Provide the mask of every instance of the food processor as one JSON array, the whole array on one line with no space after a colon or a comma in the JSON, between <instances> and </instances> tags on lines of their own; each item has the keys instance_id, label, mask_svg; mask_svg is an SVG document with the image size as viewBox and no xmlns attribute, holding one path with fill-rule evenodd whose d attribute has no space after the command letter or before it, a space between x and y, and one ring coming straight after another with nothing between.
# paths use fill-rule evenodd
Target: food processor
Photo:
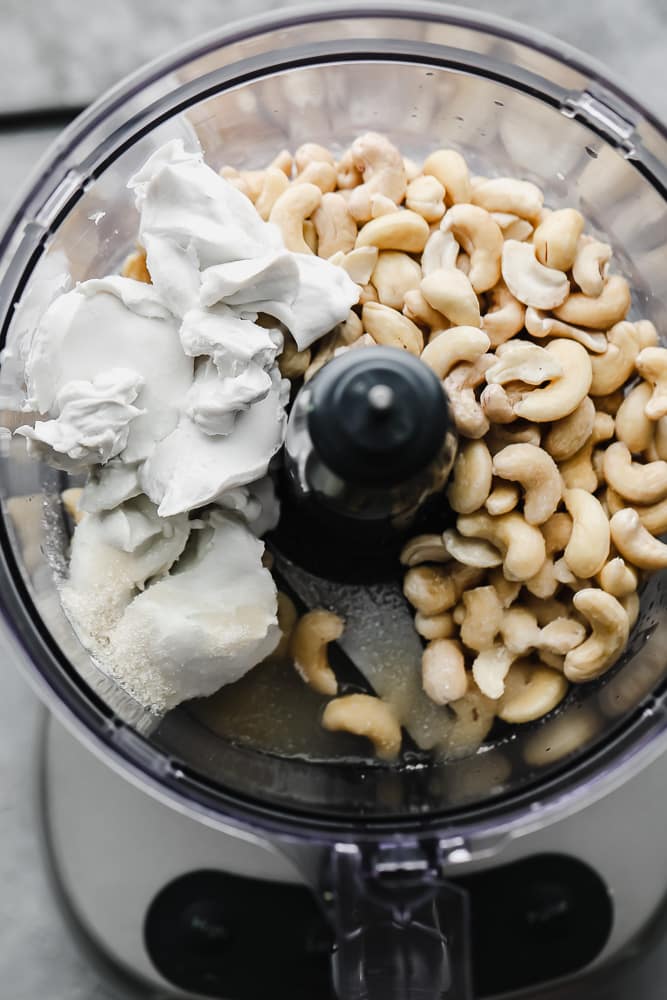
<instances>
[{"instance_id":1,"label":"food processor","mask_svg":"<svg viewBox=\"0 0 667 1000\"><path fill-rule=\"evenodd\" d=\"M250 691L234 685L209 701L183 704L160 719L146 711L96 667L63 614L55 582L65 569L70 530L60 493L77 480L26 457L24 443L4 433L1 462L0 625L7 660L26 672L46 706L35 769L45 857L62 910L78 938L130 996L252 998L265 997L422 1000L515 997L612 997L627 968L654 934L667 888L667 848L661 826L667 787L665 584L655 575L642 592L641 611L622 661L599 682L577 686L550 717L518 728L497 725L476 753L443 759L411 747L396 765L369 758L358 740L320 732L318 699L289 674L266 672ZM32 325L55 294L64 268L76 282L118 269L136 241L137 218L126 182L151 153L170 138L201 146L211 167L259 168L283 149L314 140L340 153L361 131L380 130L415 160L443 145L461 150L475 172L520 176L538 183L551 207L574 206L612 244L642 316L665 328L664 272L667 261L667 140L664 127L598 67L570 48L504 22L451 7L418 4L348 5L283 12L205 37L122 82L65 131L40 164L0 243L2 333ZM312 449L346 465L329 427L301 440L295 412L283 470L306 495L310 513L302 534L288 523L296 489L283 483L284 523L269 540L276 572L302 608L327 606L347 619L335 663L353 690L360 670L389 673L417 640L398 584L376 571L367 534L317 530L336 509L323 477L300 477L300 456ZM2 365L3 425L13 431L21 418L12 408L10 370ZM393 482L377 479L393 495L424 471L399 464ZM368 396L379 420L392 403L385 391ZM637 996L660 997L660 982L634 986ZM448 441L436 469L446 476L455 442ZM354 509L374 510L371 482ZM422 513L428 489L408 492Z\"/></svg>"}]
</instances>

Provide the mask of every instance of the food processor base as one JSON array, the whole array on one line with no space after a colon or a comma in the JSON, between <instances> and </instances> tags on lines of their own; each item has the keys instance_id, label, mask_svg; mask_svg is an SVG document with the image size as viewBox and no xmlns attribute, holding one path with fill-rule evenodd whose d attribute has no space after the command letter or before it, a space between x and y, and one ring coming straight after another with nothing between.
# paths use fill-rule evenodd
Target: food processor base
<instances>
[{"instance_id":1,"label":"food processor base","mask_svg":"<svg viewBox=\"0 0 667 1000\"><path fill-rule=\"evenodd\" d=\"M229 836L144 794L91 753L45 712L36 757L36 782L45 860L58 903L75 939L106 978L117 980L123 997L179 998L203 995L231 1000L251 1000L268 994L322 1000L332 996L328 973L329 931L291 861L272 843L251 835ZM492 860L455 872L478 904L478 924L494 919L492 908L508 877L510 895L532 900L525 916L525 935L513 928L515 956L487 943L475 977L479 997L532 997L548 1000L621 1000L632 991L637 1000L662 999L667 975L667 847L660 822L667 793L667 762L663 757L623 787L570 818L506 844ZM543 982L534 975L529 989L491 991L493 982L512 982L511 970L538 962L540 939L557 959ZM583 934L608 940L595 959L574 975L554 977L572 947L581 950ZM613 918L608 936L603 923L612 898ZM532 885L519 884L531 871ZM503 895L511 920L512 903ZM575 879L567 884L570 865Z\"/></svg>"}]
</instances>

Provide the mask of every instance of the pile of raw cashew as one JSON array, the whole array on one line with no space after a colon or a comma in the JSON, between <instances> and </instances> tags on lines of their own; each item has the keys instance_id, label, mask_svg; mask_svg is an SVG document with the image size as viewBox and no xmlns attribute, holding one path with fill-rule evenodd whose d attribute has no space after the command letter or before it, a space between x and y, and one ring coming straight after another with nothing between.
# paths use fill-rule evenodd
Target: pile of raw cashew
<instances>
[{"instance_id":1,"label":"pile of raw cashew","mask_svg":"<svg viewBox=\"0 0 667 1000\"><path fill-rule=\"evenodd\" d=\"M261 216L279 225L289 250L318 254L340 264L361 287L360 302L346 321L311 350L299 352L289 335L280 365L285 377L309 379L335 353L369 344L396 346L420 357L439 375L449 396L461 441L447 496L457 522L445 534L414 537L402 552L405 595L416 611L415 628L426 641L422 664L424 690L434 703L459 709L466 699L484 697L490 727L495 715L512 724L540 719L562 700L569 685L598 678L620 658L639 610L638 588L644 572L667 567L667 546L655 538L667 529L667 356L650 321L627 322L632 297L625 277L610 273L611 247L584 233L585 219L574 209L549 210L537 185L515 178L471 177L464 159L456 150L437 149L420 165L406 159L383 135L370 133L357 138L338 161L328 149L311 143L279 156L266 170L241 172L227 167L220 172L252 200ZM400 722L381 700L355 694L328 703L324 726L368 735L380 756L394 757L400 748ZM293 657L305 679L324 694L336 695L338 685L326 659L326 643L339 635L344 623L325 611L299 621L290 613Z\"/></svg>"}]
</instances>

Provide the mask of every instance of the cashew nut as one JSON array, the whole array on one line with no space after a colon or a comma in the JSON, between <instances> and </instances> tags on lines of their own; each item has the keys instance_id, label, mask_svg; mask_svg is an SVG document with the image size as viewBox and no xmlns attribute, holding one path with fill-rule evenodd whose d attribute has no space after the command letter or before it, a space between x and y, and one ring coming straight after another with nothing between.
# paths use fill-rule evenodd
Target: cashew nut
<instances>
[{"instance_id":1,"label":"cashew nut","mask_svg":"<svg viewBox=\"0 0 667 1000\"><path fill-rule=\"evenodd\" d=\"M443 540L445 548L448 554L459 563L477 568L491 568L502 564L502 558L498 550L489 543L480 539L465 538L452 528L443 533Z\"/></svg>"},{"instance_id":2,"label":"cashew nut","mask_svg":"<svg viewBox=\"0 0 667 1000\"><path fill-rule=\"evenodd\" d=\"M310 249L313 254L318 254L318 243L317 232L311 219L306 219L303 223L303 238L305 243Z\"/></svg>"},{"instance_id":3,"label":"cashew nut","mask_svg":"<svg viewBox=\"0 0 667 1000\"><path fill-rule=\"evenodd\" d=\"M339 189L346 191L356 187L361 183L362 175L356 166L350 148L343 155L336 165L337 171L337 180Z\"/></svg>"},{"instance_id":4,"label":"cashew nut","mask_svg":"<svg viewBox=\"0 0 667 1000\"><path fill-rule=\"evenodd\" d=\"M520 494L518 488L512 483L505 483L501 482L492 489L483 505L490 515L496 516L507 513L516 508L520 498Z\"/></svg>"},{"instance_id":5,"label":"cashew nut","mask_svg":"<svg viewBox=\"0 0 667 1000\"><path fill-rule=\"evenodd\" d=\"M452 614L448 612L430 616L424 615L420 612L416 612L414 620L415 628L419 635L428 640L454 637L457 631Z\"/></svg>"},{"instance_id":6,"label":"cashew nut","mask_svg":"<svg viewBox=\"0 0 667 1000\"><path fill-rule=\"evenodd\" d=\"M667 497L667 462L660 460L644 464L632 462L632 456L626 445L621 442L615 442L606 449L604 460L604 475L607 482L616 493L632 502L642 504L652 504Z\"/></svg>"},{"instance_id":7,"label":"cashew nut","mask_svg":"<svg viewBox=\"0 0 667 1000\"><path fill-rule=\"evenodd\" d=\"M575 648L583 642L586 636L586 629L582 623L571 618L559 617L548 623L541 629L538 644L540 650L559 655L566 655L570 650Z\"/></svg>"},{"instance_id":8,"label":"cashew nut","mask_svg":"<svg viewBox=\"0 0 667 1000\"><path fill-rule=\"evenodd\" d=\"M566 512L559 512L552 515L541 527L545 542L547 556L552 556L556 553L563 552L571 536L573 523L571 517Z\"/></svg>"},{"instance_id":9,"label":"cashew nut","mask_svg":"<svg viewBox=\"0 0 667 1000\"><path fill-rule=\"evenodd\" d=\"M487 335L474 327L466 325L453 327L443 335L427 345L423 350L421 358L441 379L445 379L455 365L462 361L474 362L489 349L489 339Z\"/></svg>"},{"instance_id":10,"label":"cashew nut","mask_svg":"<svg viewBox=\"0 0 667 1000\"><path fill-rule=\"evenodd\" d=\"M66 512L75 524L80 523L86 513L80 509L79 502L83 491L81 487L72 487L66 489L61 492L61 499Z\"/></svg>"},{"instance_id":11,"label":"cashew nut","mask_svg":"<svg viewBox=\"0 0 667 1000\"><path fill-rule=\"evenodd\" d=\"M582 293L572 293L562 304L553 310L557 318L567 323L599 330L607 330L615 324L625 319L631 304L630 288L625 278L614 274L607 281L600 295L596 298L590 297Z\"/></svg>"},{"instance_id":12,"label":"cashew nut","mask_svg":"<svg viewBox=\"0 0 667 1000\"><path fill-rule=\"evenodd\" d=\"M472 513L482 507L490 492L492 477L492 460L486 444L481 439L462 443L455 460L447 492L450 507L457 513Z\"/></svg>"},{"instance_id":13,"label":"cashew nut","mask_svg":"<svg viewBox=\"0 0 667 1000\"><path fill-rule=\"evenodd\" d=\"M524 517L528 524L535 525L543 524L556 510L561 498L562 486L558 469L552 457L543 449L527 443L508 445L493 457L493 473L501 478L519 482L524 490Z\"/></svg>"},{"instance_id":14,"label":"cashew nut","mask_svg":"<svg viewBox=\"0 0 667 1000\"><path fill-rule=\"evenodd\" d=\"M608 441L614 436L615 430L615 422L613 417L605 412L600 411L595 414L594 424L591 436L591 440L593 445Z\"/></svg>"},{"instance_id":15,"label":"cashew nut","mask_svg":"<svg viewBox=\"0 0 667 1000\"><path fill-rule=\"evenodd\" d=\"M428 276L434 271L442 269L452 269L456 267L457 260L459 253L459 246L451 232L446 232L436 229L429 237L422 253L421 264L423 275Z\"/></svg>"},{"instance_id":16,"label":"cashew nut","mask_svg":"<svg viewBox=\"0 0 667 1000\"><path fill-rule=\"evenodd\" d=\"M498 717L509 724L522 724L541 719L555 708L565 697L568 687L566 679L555 670L536 664L529 660L520 660L513 663L505 679L503 695L499 702L497 710Z\"/></svg>"},{"instance_id":17,"label":"cashew nut","mask_svg":"<svg viewBox=\"0 0 667 1000\"><path fill-rule=\"evenodd\" d=\"M396 211L396 204L392 199L381 193L375 193L370 196L370 202L371 218L375 218L392 213Z\"/></svg>"},{"instance_id":18,"label":"cashew nut","mask_svg":"<svg viewBox=\"0 0 667 1000\"><path fill-rule=\"evenodd\" d=\"M489 293L489 307L482 319L482 328L490 338L491 347L495 348L509 340L523 329L525 316L525 308L511 293L503 282L499 282Z\"/></svg>"},{"instance_id":19,"label":"cashew nut","mask_svg":"<svg viewBox=\"0 0 667 1000\"><path fill-rule=\"evenodd\" d=\"M323 162L335 166L335 159L330 150L320 144L309 142L301 145L296 151L294 155L294 164L296 168L297 174L301 174L313 162L318 163Z\"/></svg>"},{"instance_id":20,"label":"cashew nut","mask_svg":"<svg viewBox=\"0 0 667 1000\"><path fill-rule=\"evenodd\" d=\"M298 618L298 614L295 605L288 595L278 590L277 597L277 611L278 625L281 633L281 637L277 646L269 656L269 659L276 660L283 660L288 657L290 648L291 636Z\"/></svg>"},{"instance_id":21,"label":"cashew nut","mask_svg":"<svg viewBox=\"0 0 667 1000\"><path fill-rule=\"evenodd\" d=\"M377 697L364 694L351 694L333 700L328 703L322 715L322 726L329 731L342 731L367 738L372 742L376 756L382 760L394 760L400 752L402 737L400 725L391 707Z\"/></svg>"},{"instance_id":22,"label":"cashew nut","mask_svg":"<svg viewBox=\"0 0 667 1000\"><path fill-rule=\"evenodd\" d=\"M584 294L591 297L597 297L602 293L607 277L609 264L612 254L611 247L601 242L593 240L580 240L578 244L572 267L573 279Z\"/></svg>"},{"instance_id":23,"label":"cashew nut","mask_svg":"<svg viewBox=\"0 0 667 1000\"><path fill-rule=\"evenodd\" d=\"M414 323L401 313L383 304L368 301L362 308L362 321L364 328L377 344L403 349L417 356L421 354L424 346L422 332Z\"/></svg>"},{"instance_id":24,"label":"cashew nut","mask_svg":"<svg viewBox=\"0 0 667 1000\"><path fill-rule=\"evenodd\" d=\"M560 473L565 487L569 489L579 488L592 493L598 488L598 476L593 464L593 445L591 439L572 456L559 464Z\"/></svg>"},{"instance_id":25,"label":"cashew nut","mask_svg":"<svg viewBox=\"0 0 667 1000\"><path fill-rule=\"evenodd\" d=\"M536 229L533 238L537 258L542 264L566 273L572 268L577 251L578 241L584 226L584 219L578 211L570 208L566 208L551 213Z\"/></svg>"},{"instance_id":26,"label":"cashew nut","mask_svg":"<svg viewBox=\"0 0 667 1000\"><path fill-rule=\"evenodd\" d=\"M456 326L480 326L481 322L479 301L468 277L459 269L438 269L422 279L420 287L426 301Z\"/></svg>"},{"instance_id":27,"label":"cashew nut","mask_svg":"<svg viewBox=\"0 0 667 1000\"><path fill-rule=\"evenodd\" d=\"M640 453L647 449L651 443L655 426L653 422L646 414L646 407L652 395L653 391L651 384L643 380L629 392L618 409L615 420L615 434L619 441L626 445L631 453Z\"/></svg>"},{"instance_id":28,"label":"cashew nut","mask_svg":"<svg viewBox=\"0 0 667 1000\"><path fill-rule=\"evenodd\" d=\"M516 581L528 580L536 574L545 561L546 555L545 543L539 528L528 524L521 514L514 511L497 517L491 517L485 513L477 513L460 515L457 520L457 530L466 537L480 537L492 543L503 554L503 570L508 579Z\"/></svg>"},{"instance_id":29,"label":"cashew nut","mask_svg":"<svg viewBox=\"0 0 667 1000\"><path fill-rule=\"evenodd\" d=\"M445 197L447 205L470 202L471 194L471 188L469 172L465 161L459 153L453 150L440 149L430 154L425 161L422 168L422 173L436 178L445 190Z\"/></svg>"},{"instance_id":30,"label":"cashew nut","mask_svg":"<svg viewBox=\"0 0 667 1000\"><path fill-rule=\"evenodd\" d=\"M634 568L627 563L622 558L617 556L606 563L599 574L599 582L604 590L616 597L623 598L635 592L638 586L638 576Z\"/></svg>"},{"instance_id":31,"label":"cashew nut","mask_svg":"<svg viewBox=\"0 0 667 1000\"><path fill-rule=\"evenodd\" d=\"M608 558L610 545L610 531L608 519L599 501L595 496L583 489L565 489L563 497L566 507L572 518L572 531L564 553L566 565L579 578L588 579L600 571Z\"/></svg>"},{"instance_id":32,"label":"cashew nut","mask_svg":"<svg viewBox=\"0 0 667 1000\"><path fill-rule=\"evenodd\" d=\"M463 605L465 610L460 633L461 639L465 646L478 652L491 646L500 628L505 612L493 586L483 586L465 591L462 596Z\"/></svg>"},{"instance_id":33,"label":"cashew nut","mask_svg":"<svg viewBox=\"0 0 667 1000\"><path fill-rule=\"evenodd\" d=\"M518 381L535 386L563 375L563 367L556 357L545 349L529 341L513 340L499 346L496 352L496 364L487 371L486 379L489 384L504 384L514 381Z\"/></svg>"},{"instance_id":34,"label":"cashew nut","mask_svg":"<svg viewBox=\"0 0 667 1000\"><path fill-rule=\"evenodd\" d=\"M493 384L485 387L480 396L480 404L484 413L490 422L497 424L507 424L516 420L512 400L505 389L501 385Z\"/></svg>"},{"instance_id":35,"label":"cashew nut","mask_svg":"<svg viewBox=\"0 0 667 1000\"><path fill-rule=\"evenodd\" d=\"M650 505L635 505L631 508L636 511L643 526L653 535L660 535L667 532L667 498ZM628 503L617 493L613 489L607 488L605 497L610 516L628 507Z\"/></svg>"},{"instance_id":36,"label":"cashew nut","mask_svg":"<svg viewBox=\"0 0 667 1000\"><path fill-rule=\"evenodd\" d=\"M313 161L306 166L302 172L298 174L293 183L297 185L301 183L311 183L318 187L323 194L334 192L337 184L337 174L335 166L327 162L321 161Z\"/></svg>"},{"instance_id":37,"label":"cashew nut","mask_svg":"<svg viewBox=\"0 0 667 1000\"><path fill-rule=\"evenodd\" d=\"M430 232L427 222L418 214L407 209L377 217L366 223L359 232L356 241L356 247L372 245L382 250L398 250L410 253L422 253Z\"/></svg>"},{"instance_id":38,"label":"cashew nut","mask_svg":"<svg viewBox=\"0 0 667 1000\"><path fill-rule=\"evenodd\" d=\"M659 346L659 337L655 325L649 320L644 319L635 322L635 328L639 337L640 345L640 349Z\"/></svg>"},{"instance_id":39,"label":"cashew nut","mask_svg":"<svg viewBox=\"0 0 667 1000\"><path fill-rule=\"evenodd\" d=\"M404 253L393 251L384 251L378 255L376 264L370 279L378 293L379 301L383 304L398 310L402 309L406 292L419 287L422 276L421 268L413 258ZM362 248L354 253L363 252L370 248Z\"/></svg>"},{"instance_id":40,"label":"cashew nut","mask_svg":"<svg viewBox=\"0 0 667 1000\"><path fill-rule=\"evenodd\" d=\"M502 232L488 212L478 206L467 204L455 204L444 216L441 225L443 231L450 231L470 257L470 268L469 277L474 290L479 294L492 288L499 282L504 241Z\"/></svg>"},{"instance_id":41,"label":"cashew nut","mask_svg":"<svg viewBox=\"0 0 667 1000\"><path fill-rule=\"evenodd\" d=\"M447 562L450 557L441 534L422 534L410 539L404 546L400 555L400 562L404 565L410 567L433 562Z\"/></svg>"},{"instance_id":42,"label":"cashew nut","mask_svg":"<svg viewBox=\"0 0 667 1000\"><path fill-rule=\"evenodd\" d=\"M637 355L635 361L636 368L640 375L650 383L653 387L652 395L645 408L646 416L655 421L667 415L667 349L660 347L645 347Z\"/></svg>"},{"instance_id":43,"label":"cashew nut","mask_svg":"<svg viewBox=\"0 0 667 1000\"><path fill-rule=\"evenodd\" d=\"M444 705L461 698L467 693L468 679L465 668L465 659L460 644L452 639L442 638L430 642L425 649L422 658L422 683L425 693L435 704Z\"/></svg>"},{"instance_id":44,"label":"cashew nut","mask_svg":"<svg viewBox=\"0 0 667 1000\"><path fill-rule=\"evenodd\" d=\"M407 601L423 615L430 616L438 615L453 608L467 588L476 586L484 575L483 570L461 565L451 567L429 566L419 566L410 568L404 578L403 591Z\"/></svg>"},{"instance_id":45,"label":"cashew nut","mask_svg":"<svg viewBox=\"0 0 667 1000\"><path fill-rule=\"evenodd\" d=\"M297 671L305 682L320 694L332 696L336 694L338 689L337 680L328 660L327 647L329 643L340 638L344 629L344 622L337 614L324 610L318 609L305 613L294 626L290 642L290 653Z\"/></svg>"},{"instance_id":46,"label":"cashew nut","mask_svg":"<svg viewBox=\"0 0 667 1000\"><path fill-rule=\"evenodd\" d=\"M445 213L445 191L444 187L437 178L431 175L419 176L407 185L406 204L407 208L416 212L421 215L430 223L437 222Z\"/></svg>"},{"instance_id":47,"label":"cashew nut","mask_svg":"<svg viewBox=\"0 0 667 1000\"><path fill-rule=\"evenodd\" d=\"M539 644L541 634L536 618L533 613L522 607L511 607L504 613L499 630L504 644L508 650L516 656L524 655Z\"/></svg>"},{"instance_id":48,"label":"cashew nut","mask_svg":"<svg viewBox=\"0 0 667 1000\"><path fill-rule=\"evenodd\" d=\"M543 265L536 257L534 245L514 240L506 240L503 247L502 258L502 273L505 283L511 292L520 302L538 309L552 309L564 302L571 290L566 273Z\"/></svg>"},{"instance_id":49,"label":"cashew nut","mask_svg":"<svg viewBox=\"0 0 667 1000\"><path fill-rule=\"evenodd\" d=\"M521 583L507 580L503 573L502 568L498 567L490 570L488 574L488 583L493 586L504 609L509 608L517 598L521 590Z\"/></svg>"},{"instance_id":50,"label":"cashew nut","mask_svg":"<svg viewBox=\"0 0 667 1000\"><path fill-rule=\"evenodd\" d=\"M443 315L435 311L426 301L420 289L406 291L402 313L420 326L431 330L436 336L449 327L449 322Z\"/></svg>"},{"instance_id":51,"label":"cashew nut","mask_svg":"<svg viewBox=\"0 0 667 1000\"><path fill-rule=\"evenodd\" d=\"M595 396L605 396L620 388L632 374L639 352L639 337L633 324L628 322L619 322L608 332L608 346L605 353L591 359L593 375L590 392Z\"/></svg>"},{"instance_id":52,"label":"cashew nut","mask_svg":"<svg viewBox=\"0 0 667 1000\"><path fill-rule=\"evenodd\" d=\"M592 368L590 355L581 345L573 341L558 339L551 342L545 350L560 364L563 370L563 375L554 379L547 387L535 389L527 393L514 406L515 415L540 423L559 419L572 413L588 393L592 379Z\"/></svg>"},{"instance_id":53,"label":"cashew nut","mask_svg":"<svg viewBox=\"0 0 667 1000\"><path fill-rule=\"evenodd\" d=\"M517 421L512 427L502 426L493 426L486 442L492 455L508 445L516 443L531 443L539 447L541 439L540 431L536 425Z\"/></svg>"},{"instance_id":54,"label":"cashew nut","mask_svg":"<svg viewBox=\"0 0 667 1000\"><path fill-rule=\"evenodd\" d=\"M338 252L345 254L354 247L357 235L357 227L355 221L350 213L345 200L339 193L330 192L323 195L319 206L314 212L312 218L318 238L318 249L320 256L327 258Z\"/></svg>"},{"instance_id":55,"label":"cashew nut","mask_svg":"<svg viewBox=\"0 0 667 1000\"><path fill-rule=\"evenodd\" d=\"M295 379L302 377L308 368L311 362L311 351L309 348L299 351L291 335L285 335L283 350L278 359L279 371L284 378Z\"/></svg>"},{"instance_id":56,"label":"cashew nut","mask_svg":"<svg viewBox=\"0 0 667 1000\"><path fill-rule=\"evenodd\" d=\"M261 218L267 221L278 198L286 191L289 186L289 180L282 169L269 167L265 172L260 192L255 203L255 207Z\"/></svg>"},{"instance_id":57,"label":"cashew nut","mask_svg":"<svg viewBox=\"0 0 667 1000\"><path fill-rule=\"evenodd\" d=\"M628 614L616 598L597 588L586 588L577 592L573 598L574 606L588 621L592 630L592 635L574 649L567 653L564 664L564 673L567 679L575 683L587 682L601 675L613 665L621 654L627 643L629 635L629 619Z\"/></svg>"},{"instance_id":58,"label":"cashew nut","mask_svg":"<svg viewBox=\"0 0 667 1000\"><path fill-rule=\"evenodd\" d=\"M303 231L304 221L315 212L322 202L322 194L319 188L312 184L305 183L296 186L292 185L277 198L270 213L269 221L279 227L286 248L293 252L311 254L312 250L305 241Z\"/></svg>"},{"instance_id":59,"label":"cashew nut","mask_svg":"<svg viewBox=\"0 0 667 1000\"><path fill-rule=\"evenodd\" d=\"M528 592L538 598L551 598L559 588L560 582L557 577L553 558L546 558L539 570L529 579L525 582L525 586Z\"/></svg>"},{"instance_id":60,"label":"cashew nut","mask_svg":"<svg viewBox=\"0 0 667 1000\"><path fill-rule=\"evenodd\" d=\"M584 446L592 434L596 416L596 411L592 400L587 395L573 412L566 417L554 422L546 435L544 445L549 454L557 461L563 461L570 458Z\"/></svg>"},{"instance_id":61,"label":"cashew nut","mask_svg":"<svg viewBox=\"0 0 667 1000\"><path fill-rule=\"evenodd\" d=\"M356 169L363 177L363 183L352 190L348 203L352 215L358 222L367 222L371 217L371 199L373 195L381 194L390 199L396 206L403 200L406 190L406 178L402 156L393 144L384 136L374 132L370 132L357 138L350 148L351 159Z\"/></svg>"},{"instance_id":62,"label":"cashew nut","mask_svg":"<svg viewBox=\"0 0 667 1000\"><path fill-rule=\"evenodd\" d=\"M503 695L505 679L512 664L516 658L501 642L488 647L479 652L472 664L473 677L479 689L483 694L492 699L498 699Z\"/></svg>"},{"instance_id":63,"label":"cashew nut","mask_svg":"<svg viewBox=\"0 0 667 1000\"><path fill-rule=\"evenodd\" d=\"M352 280L361 285L365 289L370 287L375 294L375 289L368 285L378 259L379 253L377 248L369 246L350 250L346 253L336 252L329 258L329 262L343 268ZM363 295L359 300L363 306Z\"/></svg>"},{"instance_id":64,"label":"cashew nut","mask_svg":"<svg viewBox=\"0 0 667 1000\"><path fill-rule=\"evenodd\" d=\"M480 206L490 212L499 212L510 213L530 221L536 220L540 215L543 204L543 192L533 183L512 178L501 177L485 180L475 186L471 199L473 203Z\"/></svg>"},{"instance_id":65,"label":"cashew nut","mask_svg":"<svg viewBox=\"0 0 667 1000\"><path fill-rule=\"evenodd\" d=\"M443 384L449 400L455 424L459 434L467 438L478 439L484 437L489 431L489 422L476 398L474 390L471 386L467 385L473 366L468 364L457 364L444 380ZM475 328L466 328L470 330Z\"/></svg>"},{"instance_id":66,"label":"cashew nut","mask_svg":"<svg viewBox=\"0 0 667 1000\"><path fill-rule=\"evenodd\" d=\"M604 333L594 332L576 327L553 318L538 310L530 307L526 310L525 319L525 326L530 335L538 338L551 337L556 337L573 340L583 345L589 352L602 354L607 350L608 342Z\"/></svg>"},{"instance_id":67,"label":"cashew nut","mask_svg":"<svg viewBox=\"0 0 667 1000\"><path fill-rule=\"evenodd\" d=\"M612 540L622 557L641 569L656 570L667 567L667 545L651 535L641 522L638 512L631 508L625 508L613 514L610 523Z\"/></svg>"}]
</instances>

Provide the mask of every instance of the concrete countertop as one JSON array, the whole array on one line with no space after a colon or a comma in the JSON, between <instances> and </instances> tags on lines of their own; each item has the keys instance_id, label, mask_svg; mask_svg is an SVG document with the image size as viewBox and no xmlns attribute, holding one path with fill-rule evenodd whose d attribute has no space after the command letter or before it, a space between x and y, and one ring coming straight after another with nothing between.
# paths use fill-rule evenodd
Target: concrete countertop
<instances>
[{"instance_id":1,"label":"concrete countertop","mask_svg":"<svg viewBox=\"0 0 667 1000\"><path fill-rule=\"evenodd\" d=\"M128 71L190 37L238 17L283 5L277 0L192 0L188 5L155 0L116 0L112 8L101 0L0 0L0 216L25 176L55 134L47 130L2 130L2 112L85 103ZM15 1000L121 1000L85 963L70 943L48 894L39 859L31 805L31 749L37 711L35 702L22 679L8 669L3 675L0 722L0 997ZM486 10L547 30L599 58L657 113L667 118L667 92L664 88L664 58L667 35L667 6L663 0L640 0L632 5L616 0L587 4L572 0L549 3L544 0L481 0L459 6Z\"/></svg>"}]
</instances>

